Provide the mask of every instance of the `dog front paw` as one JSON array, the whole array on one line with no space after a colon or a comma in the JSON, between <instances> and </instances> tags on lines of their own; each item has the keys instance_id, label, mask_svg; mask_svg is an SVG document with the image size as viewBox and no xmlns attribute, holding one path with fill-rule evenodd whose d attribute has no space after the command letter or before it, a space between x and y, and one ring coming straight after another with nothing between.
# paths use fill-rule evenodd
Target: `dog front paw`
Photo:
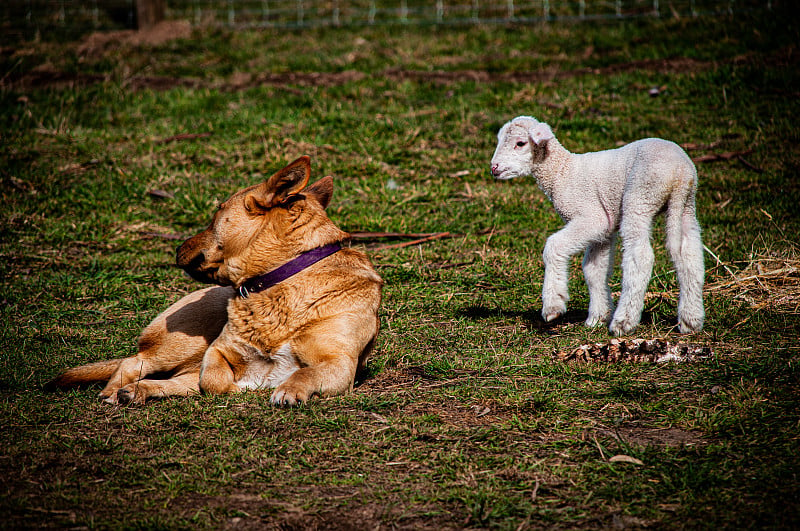
<instances>
[{"instance_id":1,"label":"dog front paw","mask_svg":"<svg viewBox=\"0 0 800 531\"><path fill-rule=\"evenodd\" d=\"M298 386L284 383L276 388L272 394L270 400L272 404L277 406L292 407L301 405L309 399L313 395L305 389Z\"/></svg>"},{"instance_id":2,"label":"dog front paw","mask_svg":"<svg viewBox=\"0 0 800 531\"><path fill-rule=\"evenodd\" d=\"M98 397L105 403L113 405L119 405L117 393L115 391L113 394L109 395L102 393Z\"/></svg>"},{"instance_id":3,"label":"dog front paw","mask_svg":"<svg viewBox=\"0 0 800 531\"><path fill-rule=\"evenodd\" d=\"M135 404L140 405L145 403L146 399L146 394L137 390L133 384L121 388L116 392L117 403L124 405Z\"/></svg>"}]
</instances>

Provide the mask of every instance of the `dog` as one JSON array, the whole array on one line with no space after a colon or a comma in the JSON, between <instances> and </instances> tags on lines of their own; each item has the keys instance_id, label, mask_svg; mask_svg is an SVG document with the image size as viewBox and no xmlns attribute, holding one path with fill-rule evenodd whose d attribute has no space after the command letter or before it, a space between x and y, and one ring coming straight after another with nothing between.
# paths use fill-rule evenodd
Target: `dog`
<instances>
[{"instance_id":1,"label":"dog","mask_svg":"<svg viewBox=\"0 0 800 531\"><path fill-rule=\"evenodd\" d=\"M316 396L332 396L349 392L373 348L379 329L379 311L383 282L364 253L347 245L350 235L337 227L324 212L333 194L333 180L329 175L309 186L310 158L304 155L261 183L240 191L221 204L208 228L183 243L177 250L177 265L198 281L217 285L188 294L154 319L141 333L136 356L93 363L67 370L48 384L47 389L62 389L107 382L99 397L111 404L142 403L151 398L192 395L197 393L222 394L259 389L274 389L269 400L276 405L295 406Z\"/></svg>"}]
</instances>

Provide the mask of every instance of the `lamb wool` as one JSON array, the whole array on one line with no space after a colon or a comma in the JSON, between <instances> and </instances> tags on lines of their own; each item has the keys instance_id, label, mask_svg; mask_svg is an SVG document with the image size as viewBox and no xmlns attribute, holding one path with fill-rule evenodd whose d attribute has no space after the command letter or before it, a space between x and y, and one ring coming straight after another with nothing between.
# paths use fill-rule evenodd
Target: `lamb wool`
<instances>
[{"instance_id":1,"label":"lamb wool","mask_svg":"<svg viewBox=\"0 0 800 531\"><path fill-rule=\"evenodd\" d=\"M700 227L696 217L697 171L689 156L676 143L656 138L643 139L616 149L580 154L571 153L560 144L549 125L528 116L520 116L503 125L498 134L498 144L491 162L491 173L499 180L533 176L566 225L547 239L543 255L545 270L542 292L542 316L548 322L565 314L568 300L568 266L571 257L583 250L583 270L590 298L587 326L608 325L611 333L618 336L630 333L640 322L647 288L652 272L654 256L650 241L654 218L662 212L666 215L666 247L676 270L680 289L678 308L679 330L685 334L702 330L705 315L703 305L704 261ZM622 274L622 290L615 310L608 281L613 273L615 240L618 233L623 243Z\"/></svg>"}]
</instances>

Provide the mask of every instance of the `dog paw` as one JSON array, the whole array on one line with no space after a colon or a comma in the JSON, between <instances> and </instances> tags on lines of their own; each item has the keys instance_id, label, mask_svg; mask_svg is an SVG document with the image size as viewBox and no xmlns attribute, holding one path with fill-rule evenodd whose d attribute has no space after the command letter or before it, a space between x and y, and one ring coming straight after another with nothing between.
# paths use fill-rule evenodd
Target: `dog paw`
<instances>
[{"instance_id":1,"label":"dog paw","mask_svg":"<svg viewBox=\"0 0 800 531\"><path fill-rule=\"evenodd\" d=\"M124 388L120 388L116 393L117 403L122 404L129 404L135 401L135 391Z\"/></svg>"},{"instance_id":2,"label":"dog paw","mask_svg":"<svg viewBox=\"0 0 800 531\"><path fill-rule=\"evenodd\" d=\"M272 404L277 406L292 407L301 405L309 399L310 395L306 390L293 386L282 384L272 393L270 400Z\"/></svg>"},{"instance_id":3,"label":"dog paw","mask_svg":"<svg viewBox=\"0 0 800 531\"><path fill-rule=\"evenodd\" d=\"M98 397L101 401L108 404L115 405L119 404L118 395L119 388L115 387L111 389L106 388L99 393Z\"/></svg>"},{"instance_id":4,"label":"dog paw","mask_svg":"<svg viewBox=\"0 0 800 531\"><path fill-rule=\"evenodd\" d=\"M99 395L99 398L105 403L113 405L117 405L118 403L117 395L115 392L114 394L113 394L109 396L102 395L104 394Z\"/></svg>"}]
</instances>

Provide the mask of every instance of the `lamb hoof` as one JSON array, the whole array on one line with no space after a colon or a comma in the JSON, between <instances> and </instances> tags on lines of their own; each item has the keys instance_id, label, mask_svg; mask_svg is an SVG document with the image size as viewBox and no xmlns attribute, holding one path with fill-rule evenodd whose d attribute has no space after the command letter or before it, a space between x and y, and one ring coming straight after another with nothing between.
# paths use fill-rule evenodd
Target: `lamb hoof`
<instances>
[{"instance_id":1,"label":"lamb hoof","mask_svg":"<svg viewBox=\"0 0 800 531\"><path fill-rule=\"evenodd\" d=\"M603 316L589 316L585 322L585 326L592 328L593 327L601 326L605 326L608 322L608 318Z\"/></svg>"},{"instance_id":2,"label":"lamb hoof","mask_svg":"<svg viewBox=\"0 0 800 531\"><path fill-rule=\"evenodd\" d=\"M679 329L680 333L687 334L695 333L701 331L703 327L703 317L695 319L689 319L681 318L679 324Z\"/></svg>"},{"instance_id":3,"label":"lamb hoof","mask_svg":"<svg viewBox=\"0 0 800 531\"><path fill-rule=\"evenodd\" d=\"M624 335L626 335L634 330L638 324L638 323L628 321L624 320L613 320L609 327L609 330L611 334L618 337Z\"/></svg>"},{"instance_id":4,"label":"lamb hoof","mask_svg":"<svg viewBox=\"0 0 800 531\"><path fill-rule=\"evenodd\" d=\"M563 304L559 305L548 305L544 306L541 312L542 317L545 322L550 322L560 317L566 313L566 305Z\"/></svg>"},{"instance_id":5,"label":"lamb hoof","mask_svg":"<svg viewBox=\"0 0 800 531\"><path fill-rule=\"evenodd\" d=\"M562 313L554 312L551 313L543 314L543 318L546 322L550 322L555 320L561 317Z\"/></svg>"}]
</instances>

